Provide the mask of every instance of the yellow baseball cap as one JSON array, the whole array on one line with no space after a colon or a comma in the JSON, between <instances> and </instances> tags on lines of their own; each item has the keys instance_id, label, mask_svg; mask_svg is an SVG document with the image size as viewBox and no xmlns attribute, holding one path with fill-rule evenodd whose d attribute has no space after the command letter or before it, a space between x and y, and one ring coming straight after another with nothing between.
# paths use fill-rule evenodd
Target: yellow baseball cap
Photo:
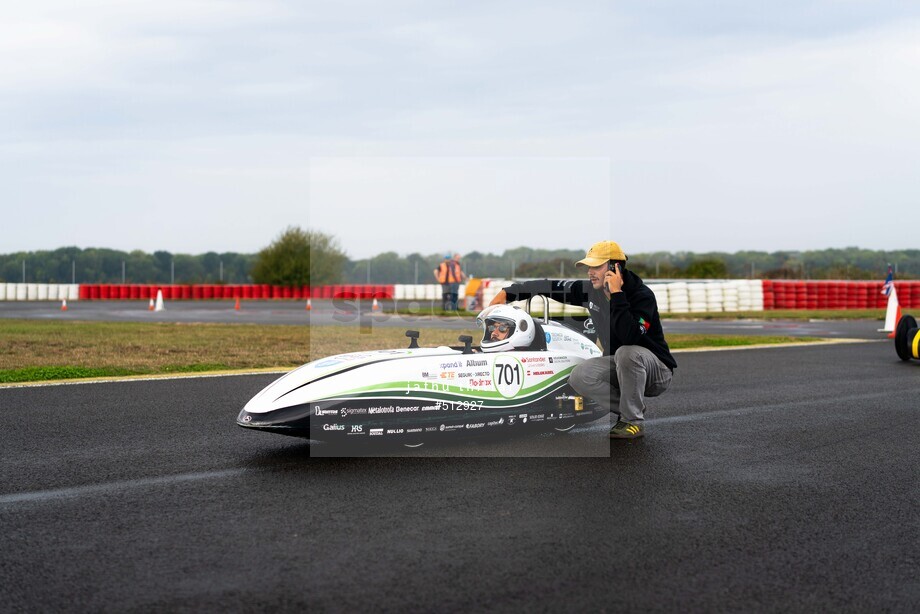
<instances>
[{"instance_id":1,"label":"yellow baseball cap","mask_svg":"<svg viewBox=\"0 0 920 614\"><path fill-rule=\"evenodd\" d=\"M576 265L584 265L589 267L593 267L601 265L610 260L619 260L624 261L629 260L617 242L609 241L603 241L593 244L587 252L585 258L577 262Z\"/></svg>"}]
</instances>

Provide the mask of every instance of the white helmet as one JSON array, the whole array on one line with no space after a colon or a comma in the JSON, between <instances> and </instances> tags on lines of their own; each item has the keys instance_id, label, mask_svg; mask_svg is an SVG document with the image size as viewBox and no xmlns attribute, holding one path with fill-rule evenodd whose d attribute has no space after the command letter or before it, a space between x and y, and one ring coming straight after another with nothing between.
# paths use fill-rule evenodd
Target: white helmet
<instances>
[{"instance_id":1,"label":"white helmet","mask_svg":"<svg viewBox=\"0 0 920 614\"><path fill-rule=\"evenodd\" d=\"M483 352L498 352L529 347L535 339L535 328L533 320L529 314L517 307L502 304L488 307L477 316L477 324L483 329L483 336L481 346Z\"/></svg>"}]
</instances>

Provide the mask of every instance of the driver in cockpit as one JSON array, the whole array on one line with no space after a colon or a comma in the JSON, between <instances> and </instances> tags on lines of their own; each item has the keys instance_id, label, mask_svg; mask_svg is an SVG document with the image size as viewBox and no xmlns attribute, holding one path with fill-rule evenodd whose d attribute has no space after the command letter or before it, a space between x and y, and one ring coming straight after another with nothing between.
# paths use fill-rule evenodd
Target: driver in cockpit
<instances>
[{"instance_id":1,"label":"driver in cockpit","mask_svg":"<svg viewBox=\"0 0 920 614\"><path fill-rule=\"evenodd\" d=\"M534 341L535 326L531 316L519 308L503 304L489 307L482 311L476 319L483 332L481 347L483 352L497 352L528 348Z\"/></svg>"}]
</instances>

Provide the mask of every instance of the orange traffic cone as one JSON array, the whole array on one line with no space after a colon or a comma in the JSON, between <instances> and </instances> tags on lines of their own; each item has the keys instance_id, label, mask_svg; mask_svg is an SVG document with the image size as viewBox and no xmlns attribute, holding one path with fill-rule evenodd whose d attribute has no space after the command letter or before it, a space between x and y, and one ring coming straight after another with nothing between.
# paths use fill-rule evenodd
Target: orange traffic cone
<instances>
[{"instance_id":1,"label":"orange traffic cone","mask_svg":"<svg viewBox=\"0 0 920 614\"><path fill-rule=\"evenodd\" d=\"M151 296L149 303L148 310L153 311L155 307L154 300Z\"/></svg>"},{"instance_id":2,"label":"orange traffic cone","mask_svg":"<svg viewBox=\"0 0 920 614\"><path fill-rule=\"evenodd\" d=\"M898 323L901 318L902 314L900 305L898 304L896 308L896 313L894 326L894 330L886 336L890 339L895 338L896 334L897 328Z\"/></svg>"},{"instance_id":3,"label":"orange traffic cone","mask_svg":"<svg viewBox=\"0 0 920 614\"><path fill-rule=\"evenodd\" d=\"M235 302L235 306L234 309L238 311L240 310L240 299L241 298L237 297Z\"/></svg>"},{"instance_id":4,"label":"orange traffic cone","mask_svg":"<svg viewBox=\"0 0 920 614\"><path fill-rule=\"evenodd\" d=\"M372 307L372 311L377 311L381 308L380 307L376 298L373 299Z\"/></svg>"},{"instance_id":5,"label":"orange traffic cone","mask_svg":"<svg viewBox=\"0 0 920 614\"><path fill-rule=\"evenodd\" d=\"M68 310L66 298L62 300L61 311L66 311Z\"/></svg>"},{"instance_id":6,"label":"orange traffic cone","mask_svg":"<svg viewBox=\"0 0 920 614\"><path fill-rule=\"evenodd\" d=\"M309 311L313 309L312 308L311 300L309 297L306 304L305 310Z\"/></svg>"}]
</instances>

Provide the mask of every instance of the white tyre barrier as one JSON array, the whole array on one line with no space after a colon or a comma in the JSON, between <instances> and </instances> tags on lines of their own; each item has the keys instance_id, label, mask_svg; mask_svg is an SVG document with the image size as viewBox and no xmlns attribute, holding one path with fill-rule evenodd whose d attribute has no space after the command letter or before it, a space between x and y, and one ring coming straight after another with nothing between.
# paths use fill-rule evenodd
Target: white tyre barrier
<instances>
[{"instance_id":1,"label":"white tyre barrier","mask_svg":"<svg viewBox=\"0 0 920 614\"><path fill-rule=\"evenodd\" d=\"M49 300L49 284L37 284L36 293L36 300L45 301Z\"/></svg>"}]
</instances>

